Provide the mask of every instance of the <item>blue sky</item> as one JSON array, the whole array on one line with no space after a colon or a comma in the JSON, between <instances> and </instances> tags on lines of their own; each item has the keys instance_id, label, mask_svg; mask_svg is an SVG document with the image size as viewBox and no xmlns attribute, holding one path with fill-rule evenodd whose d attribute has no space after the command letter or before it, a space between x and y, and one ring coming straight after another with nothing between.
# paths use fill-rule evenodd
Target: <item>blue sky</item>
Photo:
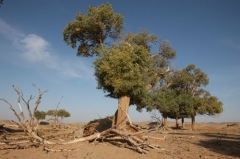
<instances>
[{"instance_id":1,"label":"blue sky","mask_svg":"<svg viewBox=\"0 0 240 159\"><path fill-rule=\"evenodd\" d=\"M38 91L32 85L32 83L36 84L42 90L50 90L43 97L38 109L46 111L50 109L54 109L62 96L64 96L59 107L68 110L72 116L64 121L71 122L76 122L81 121L86 122L93 119L113 114L117 107L117 100L104 97L103 91L95 89L97 85L94 75L94 70L92 66L93 58L82 58L76 56L76 51L68 46L63 42L63 37L62 32L69 21L74 20L76 13L81 12L85 14L89 5L98 6L104 3L109 2L113 5L114 11L120 13L124 16L125 32L132 32L136 33L140 28L146 28L152 33L163 39L168 39L172 46L177 52L177 56L172 65L179 70L190 64L194 64L208 75L210 79L210 84L205 88L213 95L218 97L224 104L224 112L217 117L213 118L202 116L196 118L197 122L219 122L240 121L239 113L240 109L240 13L240 0L203 0L199 1L185 0L140 0L136 1L116 0L90 0L86 1L74 0L67 1L61 0L43 0L39 1L35 0L4 0L3 4L0 9L0 98L6 98L18 111L17 102L17 95L12 88L12 84L18 86L22 91L26 100L31 94L37 96ZM129 113L132 121L150 121L150 114L144 111L140 113L136 111L134 106L131 106ZM5 103L0 102L0 119L14 119L12 113ZM155 46L153 51L157 51L157 46Z\"/></svg>"}]
</instances>

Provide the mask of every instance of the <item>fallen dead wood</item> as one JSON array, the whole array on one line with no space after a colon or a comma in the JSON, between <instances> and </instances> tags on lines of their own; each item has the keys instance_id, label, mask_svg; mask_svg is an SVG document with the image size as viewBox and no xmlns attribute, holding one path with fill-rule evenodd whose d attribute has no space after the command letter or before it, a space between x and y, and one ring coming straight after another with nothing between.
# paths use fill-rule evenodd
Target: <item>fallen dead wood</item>
<instances>
[{"instance_id":1,"label":"fallen dead wood","mask_svg":"<svg viewBox=\"0 0 240 159\"><path fill-rule=\"evenodd\" d=\"M94 134L86 137L78 138L80 139L75 139L75 140L64 143L61 144L71 144L80 142L94 140L99 138L101 134L100 133L96 133Z\"/></svg>"},{"instance_id":2,"label":"fallen dead wood","mask_svg":"<svg viewBox=\"0 0 240 159\"><path fill-rule=\"evenodd\" d=\"M128 120L130 125L124 126L120 130L116 129L119 125L112 125L111 120L108 118L91 123L81 131L83 135L79 138L71 141L66 142L63 140L57 142L53 142L48 140L37 131L38 127L40 123L36 125L34 122L34 116L41 100L42 96L46 91L42 91L34 85L38 90L38 95L36 99L35 104L33 111L31 111L30 106L30 102L33 98L32 94L28 100L23 99L23 94L19 88L14 86L13 87L15 91L18 95L18 99L17 101L20 111L19 115L11 104L4 98L0 98L4 102L8 105L9 109L13 111L14 115L18 118L18 122L14 122L21 130L23 132L29 136L28 142L24 137L25 140L13 142L12 140L0 140L0 145L6 145L6 150L10 145L9 149L26 148L33 146L37 147L42 144L44 151L53 151L57 152L59 151L63 151L63 149L58 150L54 150L45 146L50 145L61 145L72 144L87 141L107 141L108 139L116 143L122 142L132 149L140 153L148 153L149 149L148 148L154 149L158 149L160 147L157 145L153 145L149 144L149 136L145 137L142 134L152 131L153 130L143 130L133 125L127 112L123 110ZM21 99L28 112L28 118L25 117L23 109L21 105ZM108 125L100 125L105 122ZM123 122L127 119L123 119L122 122ZM57 135L57 133L54 134Z\"/></svg>"},{"instance_id":3,"label":"fallen dead wood","mask_svg":"<svg viewBox=\"0 0 240 159\"><path fill-rule=\"evenodd\" d=\"M7 145L3 147L5 148L3 149L21 149L31 147L39 147L39 145L43 145L44 149L42 150L49 152L72 151L72 150L63 149L55 150L49 147L46 146L49 145L61 145L72 144L87 141L91 142L92 141L109 142L113 144L114 145L122 145L127 148L131 149L137 152L146 154L149 150L149 148L152 149L159 149L160 145L153 145L149 143L149 139L157 139L150 136L148 136L145 134L153 131L156 129L144 130L140 129L133 125L129 125L122 130L118 130L113 127L101 132L94 133L93 129L92 131L87 131L87 135L89 135L90 136L86 136L66 142L64 140L59 142L54 142L47 140L45 135L44 137L38 136L43 140L41 141L34 137L25 137L27 136L15 138L9 138L8 136L8 140L0 140L0 145ZM95 128L96 124L90 124L91 128L89 129L91 129ZM15 143L11 140L13 139L17 140ZM19 140L24 139L26 140L19 141ZM90 132L93 134L88 134Z\"/></svg>"},{"instance_id":4,"label":"fallen dead wood","mask_svg":"<svg viewBox=\"0 0 240 159\"><path fill-rule=\"evenodd\" d=\"M46 146L51 144L52 145L61 145L72 144L87 141L95 141L97 140L103 142L111 141L111 143L123 142L128 145L126 147L130 148L140 153L144 153L144 154L148 153L149 149L147 148L155 149L159 149L160 145L153 145L148 142L149 137L148 135L146 139L143 135L140 134L146 133L146 130L132 133L133 132L128 132L125 130L119 130L111 128L99 133L95 133L89 136L76 139L73 140L68 142L58 142L58 143L42 139L44 140L41 143L39 140L33 139L26 140L14 142L12 142L9 140L1 140L0 145L6 145L10 146L9 149L19 149L31 147L33 146L38 147L39 145L43 145L45 147L43 151L56 151L54 152L63 151L72 151L70 150L61 149L59 150L54 150ZM22 146L22 144L29 144L26 146Z\"/></svg>"}]
</instances>

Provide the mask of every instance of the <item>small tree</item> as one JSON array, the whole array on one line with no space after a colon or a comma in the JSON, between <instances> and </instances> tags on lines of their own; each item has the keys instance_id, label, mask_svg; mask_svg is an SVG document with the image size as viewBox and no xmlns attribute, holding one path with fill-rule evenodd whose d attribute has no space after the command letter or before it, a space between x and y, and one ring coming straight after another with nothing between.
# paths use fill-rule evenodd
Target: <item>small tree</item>
<instances>
[{"instance_id":1,"label":"small tree","mask_svg":"<svg viewBox=\"0 0 240 159\"><path fill-rule=\"evenodd\" d=\"M47 114L45 111L41 111L37 110L35 114L35 118L39 121L40 120L44 120Z\"/></svg>"},{"instance_id":2,"label":"small tree","mask_svg":"<svg viewBox=\"0 0 240 159\"><path fill-rule=\"evenodd\" d=\"M46 114L46 115L51 116L49 120L55 120L53 121L57 123L59 120L59 118L64 119L62 118L69 117L70 117L70 113L64 109L59 109L61 110L48 110Z\"/></svg>"},{"instance_id":3,"label":"small tree","mask_svg":"<svg viewBox=\"0 0 240 159\"><path fill-rule=\"evenodd\" d=\"M64 119L62 118L70 117L70 113L64 109L60 109L59 111L58 109L57 116L61 118L62 121Z\"/></svg>"}]
</instances>

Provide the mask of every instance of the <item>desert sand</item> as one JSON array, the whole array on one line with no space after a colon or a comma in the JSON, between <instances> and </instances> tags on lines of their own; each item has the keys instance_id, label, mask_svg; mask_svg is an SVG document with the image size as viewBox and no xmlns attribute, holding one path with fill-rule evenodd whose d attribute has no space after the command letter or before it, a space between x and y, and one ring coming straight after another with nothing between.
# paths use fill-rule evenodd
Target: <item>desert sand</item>
<instances>
[{"instance_id":1,"label":"desert sand","mask_svg":"<svg viewBox=\"0 0 240 159\"><path fill-rule=\"evenodd\" d=\"M16 128L16 126L9 121L3 120L0 121L0 125L4 125L0 129L0 159L41 159L45 158L58 159L109 159L120 159L124 158L135 159L144 159L148 158L155 159L208 159L235 159L240 158L240 123L233 123L229 122L223 123L196 123L197 130L195 131L190 130L190 123L185 123L185 127L181 129L176 129L174 123L169 123L170 130L152 131L146 135L151 136L148 140L151 144L161 145L159 149L149 149L148 154L141 154L132 149L129 145L129 143L119 142L118 144L108 141L98 141L88 142L88 141L65 145L57 144L59 145L48 145L49 151L44 150L42 145L37 146L29 144L11 145L6 144L8 140L19 142L19 140L23 141L25 137L29 137L24 132ZM78 137L76 133L74 134L78 128L84 125L83 123L75 123L71 124L62 124L62 126L54 130L48 125L40 125L38 129L39 130L38 135L42 136L56 142L70 141ZM134 124L146 129L152 123L148 122L139 122Z\"/></svg>"}]
</instances>

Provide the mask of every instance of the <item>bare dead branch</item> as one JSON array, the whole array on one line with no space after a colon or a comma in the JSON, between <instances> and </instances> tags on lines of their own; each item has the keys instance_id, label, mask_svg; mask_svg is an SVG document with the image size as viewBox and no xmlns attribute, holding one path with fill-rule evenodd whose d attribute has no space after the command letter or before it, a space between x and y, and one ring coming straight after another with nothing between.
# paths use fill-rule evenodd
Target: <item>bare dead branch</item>
<instances>
[{"instance_id":1,"label":"bare dead branch","mask_svg":"<svg viewBox=\"0 0 240 159\"><path fill-rule=\"evenodd\" d=\"M18 96L18 100L17 100L20 111L20 115L25 123L26 120L23 112L23 110L20 103L21 97L21 92L19 88L14 86L15 85L12 85L15 91L17 92Z\"/></svg>"},{"instance_id":2,"label":"bare dead branch","mask_svg":"<svg viewBox=\"0 0 240 159\"><path fill-rule=\"evenodd\" d=\"M20 117L12 106L6 99L2 98L0 100L4 101L9 107L11 111L12 110L14 113L14 114L17 118L20 123L22 122L21 119L21 117Z\"/></svg>"},{"instance_id":3,"label":"bare dead branch","mask_svg":"<svg viewBox=\"0 0 240 159\"><path fill-rule=\"evenodd\" d=\"M12 84L13 88L18 95L18 100L17 100L19 108L20 108L20 114L17 114L16 110L15 110L9 102L5 99L1 98L0 100L4 101L14 113L14 114L17 118L19 122L18 125L20 125L25 132L29 134L29 136L33 137L33 138L38 140L40 143L53 144L52 142L46 141L35 133L33 124L32 123L34 119L34 116L41 99L43 93L48 92L46 91L42 92L38 87L39 93L37 100L36 100L34 109L32 113L31 112L30 108L29 103L32 98L32 96L30 96L30 99L26 102L23 97L23 95L19 88L13 85ZM27 123L24 115L23 110L20 103L22 99L26 105L27 109L28 109L29 115L28 121ZM34 85L35 87L37 86L35 85Z\"/></svg>"},{"instance_id":4,"label":"bare dead branch","mask_svg":"<svg viewBox=\"0 0 240 159\"><path fill-rule=\"evenodd\" d=\"M63 99L64 96L62 96L59 101L57 105L56 110L57 111L62 99Z\"/></svg>"},{"instance_id":5,"label":"bare dead branch","mask_svg":"<svg viewBox=\"0 0 240 159\"><path fill-rule=\"evenodd\" d=\"M32 116L32 114L30 106L30 101L34 98L31 94L28 100L27 102L23 97L23 92L22 94L22 99L24 102L27 109L29 113L29 116Z\"/></svg>"},{"instance_id":6,"label":"bare dead branch","mask_svg":"<svg viewBox=\"0 0 240 159\"><path fill-rule=\"evenodd\" d=\"M133 125L129 116L127 112L125 111L124 110L120 105L119 106L121 109L126 115L128 119L130 125Z\"/></svg>"},{"instance_id":7,"label":"bare dead branch","mask_svg":"<svg viewBox=\"0 0 240 159\"><path fill-rule=\"evenodd\" d=\"M55 124L55 127L58 121L56 114L59 106L61 102L61 100L62 100L64 96L62 96L59 101L53 114L50 118L50 119L47 120L53 120Z\"/></svg>"},{"instance_id":8,"label":"bare dead branch","mask_svg":"<svg viewBox=\"0 0 240 159\"><path fill-rule=\"evenodd\" d=\"M129 137L126 139L135 147L138 152L146 154L149 153L147 151L139 147L141 145L138 144L133 140Z\"/></svg>"},{"instance_id":9,"label":"bare dead branch","mask_svg":"<svg viewBox=\"0 0 240 159\"><path fill-rule=\"evenodd\" d=\"M80 142L93 140L99 138L101 134L102 133L95 133L95 134L85 137L73 140L74 141L70 141L62 144L69 144L76 143Z\"/></svg>"},{"instance_id":10,"label":"bare dead branch","mask_svg":"<svg viewBox=\"0 0 240 159\"><path fill-rule=\"evenodd\" d=\"M29 120L29 124L32 124L30 123L34 120L35 112L36 112L39 105L41 101L42 95L47 92L49 91L47 90L46 90L42 92L34 83L33 86L37 88L39 93L37 98L35 102L35 104L32 115L28 118L31 118Z\"/></svg>"}]
</instances>

